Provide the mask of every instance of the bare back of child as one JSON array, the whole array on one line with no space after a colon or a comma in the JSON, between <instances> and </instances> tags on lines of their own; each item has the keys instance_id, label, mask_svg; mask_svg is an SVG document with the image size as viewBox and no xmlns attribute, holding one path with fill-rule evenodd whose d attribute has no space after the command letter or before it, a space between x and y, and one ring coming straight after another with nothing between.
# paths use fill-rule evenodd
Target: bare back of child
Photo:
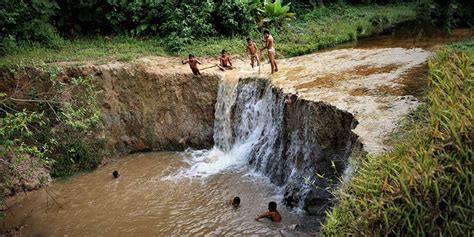
<instances>
[{"instance_id":1,"label":"bare back of child","mask_svg":"<svg viewBox=\"0 0 474 237\"><path fill-rule=\"evenodd\" d=\"M255 220L258 220L264 218L268 218L273 222L281 222L282 218L282 217L278 211L277 210L277 206L276 202L273 202L273 201L269 203L268 207L268 211L261 214L256 217Z\"/></svg>"}]
</instances>

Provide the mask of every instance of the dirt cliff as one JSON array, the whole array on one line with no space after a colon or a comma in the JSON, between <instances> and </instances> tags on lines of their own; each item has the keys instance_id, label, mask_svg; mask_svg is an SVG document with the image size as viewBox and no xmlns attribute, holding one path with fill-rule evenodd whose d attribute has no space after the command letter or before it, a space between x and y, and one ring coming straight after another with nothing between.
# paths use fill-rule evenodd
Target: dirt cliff
<instances>
[{"instance_id":1,"label":"dirt cliff","mask_svg":"<svg viewBox=\"0 0 474 237\"><path fill-rule=\"evenodd\" d=\"M200 77L184 74L166 72L162 73L151 72L137 65L112 64L99 66L66 66L58 73L58 79L65 83L75 77L92 75L97 93L97 102L101 111L108 147L112 153L119 155L137 151L156 150L182 150L188 147L203 148L212 146L213 142L214 106L216 102L219 77L214 75L207 75ZM17 88L23 91L16 92L17 96L26 99L31 91L38 93L46 93L51 86L50 74L41 69L28 68L23 70L11 71L3 70L1 76L0 91L11 92Z\"/></svg>"},{"instance_id":2,"label":"dirt cliff","mask_svg":"<svg viewBox=\"0 0 474 237\"><path fill-rule=\"evenodd\" d=\"M112 149L120 154L138 151L155 150L182 150L189 147L200 148L211 147L213 143L214 106L217 98L218 77L211 75L200 77L196 77L189 74L161 74L149 72L139 67L125 67L101 66L84 69L78 68L70 68L67 74L91 74L95 77L98 93L98 103L101 109L104 124L109 144Z\"/></svg>"}]
</instances>

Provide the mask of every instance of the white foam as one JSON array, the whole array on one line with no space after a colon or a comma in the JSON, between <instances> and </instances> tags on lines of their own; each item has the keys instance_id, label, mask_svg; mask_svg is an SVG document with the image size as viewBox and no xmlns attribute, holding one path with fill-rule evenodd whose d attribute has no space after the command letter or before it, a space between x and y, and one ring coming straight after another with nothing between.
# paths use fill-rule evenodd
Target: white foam
<instances>
[{"instance_id":1,"label":"white foam","mask_svg":"<svg viewBox=\"0 0 474 237\"><path fill-rule=\"evenodd\" d=\"M244 145L240 146L235 146L230 152L226 153L215 147L210 150L189 150L185 151L185 161L189 166L179 171L176 175L162 178L165 180L173 180L185 178L205 178L229 170L237 169L245 165L247 161L246 157L249 149L248 145Z\"/></svg>"}]
</instances>

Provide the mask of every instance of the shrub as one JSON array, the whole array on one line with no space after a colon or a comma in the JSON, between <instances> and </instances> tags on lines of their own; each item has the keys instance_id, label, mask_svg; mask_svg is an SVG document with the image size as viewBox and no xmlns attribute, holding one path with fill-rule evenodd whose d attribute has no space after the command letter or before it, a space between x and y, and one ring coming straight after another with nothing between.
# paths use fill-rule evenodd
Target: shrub
<instances>
[{"instance_id":1,"label":"shrub","mask_svg":"<svg viewBox=\"0 0 474 237\"><path fill-rule=\"evenodd\" d=\"M38 91L33 87L26 91L20 88L8 94L2 93L0 103L0 139L0 161L4 161L3 157L35 157L43 161L42 165L50 166L52 176L59 177L68 176L80 171L90 171L98 166L105 155L105 139L101 134L100 111L96 104L95 90L92 81L93 77L81 78L72 78L66 83L55 79L61 69L55 67L49 67L50 81L42 81L50 91ZM19 99L11 96L17 97L22 96L20 104L15 102ZM23 112L15 112L21 108Z\"/></svg>"},{"instance_id":2,"label":"shrub","mask_svg":"<svg viewBox=\"0 0 474 237\"><path fill-rule=\"evenodd\" d=\"M43 46L56 47L60 39L54 27L49 23L51 16L55 13L58 8L56 2L48 0L35 0L29 1L21 0L17 1L5 0L0 0L0 53L4 54L15 49L19 45L38 43Z\"/></svg>"},{"instance_id":3,"label":"shrub","mask_svg":"<svg viewBox=\"0 0 474 237\"><path fill-rule=\"evenodd\" d=\"M290 12L290 3L283 5L282 0L265 0L263 3L263 7L264 8L260 9L261 15L257 16L258 20L258 25L261 27L270 27L274 26L281 27L285 23L295 19L295 13Z\"/></svg>"},{"instance_id":4,"label":"shrub","mask_svg":"<svg viewBox=\"0 0 474 237\"><path fill-rule=\"evenodd\" d=\"M160 33L167 35L174 34L182 38L188 38L192 39L194 38L215 35L216 31L212 23L212 18L211 16L215 9L215 3L209 0L207 1L187 0L189 1L181 1L177 3L170 1L164 4L163 11L163 23L160 27Z\"/></svg>"},{"instance_id":5,"label":"shrub","mask_svg":"<svg viewBox=\"0 0 474 237\"><path fill-rule=\"evenodd\" d=\"M158 33L158 27L162 19L162 11L163 5L162 0L141 0L131 1L111 0L107 0L107 2L110 6L110 11L106 14L106 18L112 26L115 33L128 33L132 35L152 35Z\"/></svg>"},{"instance_id":6,"label":"shrub","mask_svg":"<svg viewBox=\"0 0 474 237\"><path fill-rule=\"evenodd\" d=\"M56 0L59 9L53 18L55 25L62 34L69 36L75 36L87 34L99 34L97 33L107 34L112 33L112 26L106 17L111 8L107 2L108 1L96 0L83 0L79 1L73 0Z\"/></svg>"},{"instance_id":7,"label":"shrub","mask_svg":"<svg viewBox=\"0 0 474 237\"><path fill-rule=\"evenodd\" d=\"M221 0L216 2L217 7L215 12L213 20L216 30L218 34L227 36L242 35L248 35L250 31L255 30L256 28L255 17L257 12L257 8L260 4L259 0L247 1L240 1L238 0L232 1Z\"/></svg>"},{"instance_id":8,"label":"shrub","mask_svg":"<svg viewBox=\"0 0 474 237\"><path fill-rule=\"evenodd\" d=\"M417 8L418 16L425 21L429 22L436 26L442 26L448 31L453 28L459 26L468 26L474 29L474 2L469 0L451 0L447 1L443 0L425 0L421 1Z\"/></svg>"},{"instance_id":9,"label":"shrub","mask_svg":"<svg viewBox=\"0 0 474 237\"><path fill-rule=\"evenodd\" d=\"M62 177L71 175L79 171L90 171L98 167L105 153L104 147L105 143L104 139L100 137L100 111L96 103L96 99L92 76L85 78L73 78L70 80L72 85L63 85L59 82L56 82L53 75L53 81L59 92L69 89L74 94L74 98L66 97L54 112L54 117L50 121L54 124L50 124L53 128L48 137L51 148L49 149L47 154L54 162L52 168L52 175L55 177Z\"/></svg>"}]
</instances>

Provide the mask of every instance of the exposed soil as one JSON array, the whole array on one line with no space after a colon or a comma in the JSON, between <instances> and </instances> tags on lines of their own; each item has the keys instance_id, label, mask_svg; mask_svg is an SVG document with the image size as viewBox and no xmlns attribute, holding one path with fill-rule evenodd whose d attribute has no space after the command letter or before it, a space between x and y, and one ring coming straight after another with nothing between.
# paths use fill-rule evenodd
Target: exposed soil
<instances>
[{"instance_id":1,"label":"exposed soil","mask_svg":"<svg viewBox=\"0 0 474 237\"><path fill-rule=\"evenodd\" d=\"M122 155L132 152L150 150L183 150L189 147L201 148L212 146L212 140L214 117L214 106L216 102L219 77L215 75L206 75L202 77L195 77L186 73L179 73L175 70L169 71L165 66L162 70L156 66L163 62L162 58L156 58L153 66L137 62L133 64L113 64L96 66L92 65L84 66L64 66L58 77L60 81L66 82L73 77L93 75L97 93L97 102L101 110L109 149L113 154ZM3 71L0 86L0 91L6 91L9 97L15 90L15 98L28 99L31 91L47 94L51 86L51 82L47 73L41 69L27 68L15 72ZM28 106L27 102L19 102L18 106Z\"/></svg>"},{"instance_id":2,"label":"exposed soil","mask_svg":"<svg viewBox=\"0 0 474 237\"><path fill-rule=\"evenodd\" d=\"M295 86L296 89L315 88L315 87L320 88L324 87L325 88L329 88L337 86L339 83L353 79L357 79L359 77L364 76L368 76L374 74L389 73L402 65L392 64L394 65L373 66L365 65L357 66L347 71L341 72L337 74L331 74L320 77L313 81L302 83Z\"/></svg>"}]
</instances>

